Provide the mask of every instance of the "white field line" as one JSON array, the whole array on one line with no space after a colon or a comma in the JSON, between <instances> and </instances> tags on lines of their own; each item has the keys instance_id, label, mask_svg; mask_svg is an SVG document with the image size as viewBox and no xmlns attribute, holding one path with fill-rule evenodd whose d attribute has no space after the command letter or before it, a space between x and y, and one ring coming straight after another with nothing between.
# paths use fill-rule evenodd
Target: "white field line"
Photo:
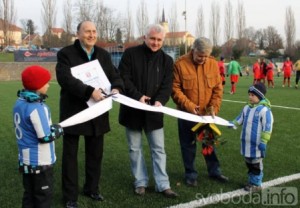
<instances>
[{"instance_id":1,"label":"white field line","mask_svg":"<svg viewBox=\"0 0 300 208\"><path fill-rule=\"evenodd\" d=\"M231 199L235 197L242 196L249 194L249 192L242 190L244 189L239 189L234 191L225 193L217 194L211 194L211 196L205 198L201 198L187 203L178 204L178 205L171 206L168 208L193 208L202 207L208 205L213 204L224 201L228 202ZM299 180L300 178L300 173L282 177L266 182L263 183L262 186L263 189L275 186L289 182L295 180Z\"/></svg>"},{"instance_id":2,"label":"white field line","mask_svg":"<svg viewBox=\"0 0 300 208\"><path fill-rule=\"evenodd\" d=\"M271 105L271 107L282 108L287 109L300 110L300 108L292 107L281 106L275 105ZM222 101L229 102L239 103L243 103L246 104L246 102L242 101L236 101L223 99ZM57 84L59 83L55 82L52 81L49 83L53 84Z\"/></svg>"},{"instance_id":3,"label":"white field line","mask_svg":"<svg viewBox=\"0 0 300 208\"><path fill-rule=\"evenodd\" d=\"M278 108L290 109L295 110L300 110L300 108L293 107L281 106L275 105L271 105L272 109L273 107ZM223 99L222 101L228 102L241 103L246 104L246 102L242 101L236 101Z\"/></svg>"}]
</instances>

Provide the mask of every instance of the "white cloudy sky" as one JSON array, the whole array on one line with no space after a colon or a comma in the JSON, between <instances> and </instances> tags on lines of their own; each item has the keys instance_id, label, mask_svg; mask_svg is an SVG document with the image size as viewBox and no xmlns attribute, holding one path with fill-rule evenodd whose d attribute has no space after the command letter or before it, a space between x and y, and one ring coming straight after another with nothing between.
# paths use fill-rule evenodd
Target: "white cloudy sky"
<instances>
[{"instance_id":1,"label":"white cloudy sky","mask_svg":"<svg viewBox=\"0 0 300 208\"><path fill-rule=\"evenodd\" d=\"M242 1L243 3L246 15L246 28L251 26L257 29L265 28L268 26L274 26L285 40L284 28L285 22L285 12L287 7L290 6L294 12L294 16L296 21L296 40L300 39L300 28L299 24L300 18L300 0L230 0L232 3L235 15L238 1ZM202 5L204 12L204 19L206 27L205 32L205 36L209 36L209 27L211 4L212 0L146 0L150 22L154 21L157 8L157 2L159 2L159 6L162 10L164 6L166 18L170 16L170 10L173 3L176 2L178 15L178 21L180 26L180 30L184 31L185 26L184 22L184 18L181 14L185 9L185 3L186 1L187 17L187 30L194 34L195 34L196 14L200 5ZM43 31L40 18L41 14L41 0L15 0L15 6L17 9L17 14L18 20L23 19L32 19L37 26L40 33ZM118 13L125 15L128 1L129 1L133 19L136 19L136 11L139 4L140 0L103 0L104 4L108 7L114 9ZM65 0L57 0L57 11L58 17L56 23L57 28L62 26L62 5ZM225 3L228 0L213 0L220 4L221 18L221 32L223 29L222 25L224 24L223 18ZM21 26L20 21L17 21L16 24ZM73 0L74 3L79 0ZM223 33L219 36L224 36Z\"/></svg>"}]
</instances>

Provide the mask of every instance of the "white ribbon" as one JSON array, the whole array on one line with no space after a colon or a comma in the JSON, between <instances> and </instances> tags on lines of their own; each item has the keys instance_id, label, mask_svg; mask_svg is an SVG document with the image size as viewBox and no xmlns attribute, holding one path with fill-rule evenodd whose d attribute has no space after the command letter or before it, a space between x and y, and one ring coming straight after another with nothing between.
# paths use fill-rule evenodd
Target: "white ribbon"
<instances>
[{"instance_id":1,"label":"white ribbon","mask_svg":"<svg viewBox=\"0 0 300 208\"><path fill-rule=\"evenodd\" d=\"M90 120L101 115L106 112L112 108L112 99L113 98L109 97L97 103L82 111L59 123L60 126L65 127L71 126L85 122Z\"/></svg>"},{"instance_id":2,"label":"white ribbon","mask_svg":"<svg viewBox=\"0 0 300 208\"><path fill-rule=\"evenodd\" d=\"M214 123L220 125L227 126L231 126L233 125L226 120L216 116L213 119L212 116L200 116L170 108L162 106L158 107L153 106L146 104L140 102L120 94L116 94L111 97L107 98L88 108L71 117L60 123L61 127L66 127L74 125L85 122L101 115L112 108L112 100L133 108L149 111L156 112L160 112L178 118L195 122L208 123Z\"/></svg>"}]
</instances>

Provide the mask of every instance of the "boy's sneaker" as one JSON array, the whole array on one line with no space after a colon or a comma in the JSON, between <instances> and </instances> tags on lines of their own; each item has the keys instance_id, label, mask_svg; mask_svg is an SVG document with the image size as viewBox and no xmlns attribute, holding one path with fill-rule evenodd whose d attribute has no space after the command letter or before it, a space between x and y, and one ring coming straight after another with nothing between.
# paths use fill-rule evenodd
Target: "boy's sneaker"
<instances>
[{"instance_id":1,"label":"boy's sneaker","mask_svg":"<svg viewBox=\"0 0 300 208\"><path fill-rule=\"evenodd\" d=\"M257 186L253 184L249 184L251 183L247 184L244 188L245 191L253 192L257 192L262 190L262 187L261 186Z\"/></svg>"}]
</instances>

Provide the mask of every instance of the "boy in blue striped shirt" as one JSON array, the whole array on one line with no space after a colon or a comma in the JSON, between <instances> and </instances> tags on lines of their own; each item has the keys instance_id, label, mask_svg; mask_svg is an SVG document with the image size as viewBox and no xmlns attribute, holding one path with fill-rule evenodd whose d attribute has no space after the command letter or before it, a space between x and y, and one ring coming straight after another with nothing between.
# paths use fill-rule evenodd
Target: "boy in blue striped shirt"
<instances>
[{"instance_id":1,"label":"boy in blue striped shirt","mask_svg":"<svg viewBox=\"0 0 300 208\"><path fill-rule=\"evenodd\" d=\"M31 208L35 207L44 208L50 208L51 206L53 187L53 166L56 160L54 140L63 134L63 129L57 124L52 125L51 115L49 107L45 103L46 95L49 85L48 83L51 78L50 72L42 67L38 66L28 66L22 73L22 83L25 89L18 91L18 97L13 110L13 119L19 154L18 156L19 162L19 169L23 176L23 183L24 191L22 203L22 208Z\"/></svg>"},{"instance_id":2,"label":"boy in blue striped shirt","mask_svg":"<svg viewBox=\"0 0 300 208\"><path fill-rule=\"evenodd\" d=\"M265 97L266 91L266 86L262 83L257 83L249 88L248 92L249 96L249 103L244 107L242 111L232 122L236 125L242 125L241 137L241 154L245 157L245 161L248 168L248 184L243 188L247 191L257 191L261 190L261 187L263 175L263 159L265 155L267 144L270 139L272 131L273 125L273 116L271 110L271 105L269 100Z\"/></svg>"}]
</instances>

